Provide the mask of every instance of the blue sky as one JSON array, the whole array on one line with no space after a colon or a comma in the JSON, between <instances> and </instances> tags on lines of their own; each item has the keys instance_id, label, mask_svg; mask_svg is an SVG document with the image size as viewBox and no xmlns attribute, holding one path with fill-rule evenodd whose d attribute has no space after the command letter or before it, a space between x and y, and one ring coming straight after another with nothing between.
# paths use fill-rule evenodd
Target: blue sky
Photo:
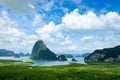
<instances>
[{"instance_id":1,"label":"blue sky","mask_svg":"<svg viewBox=\"0 0 120 80\"><path fill-rule=\"evenodd\" d=\"M113 47L119 45L120 45L120 5L119 7L120 1L118 0L67 0L18 0L0 0L0 48L5 49L12 50L16 52L17 53L22 52L27 53L31 53L32 48L35 42L40 39L44 41L49 48L56 53L78 53L83 54L81 53L91 52L96 49L99 49L107 47Z\"/></svg>"}]
</instances>

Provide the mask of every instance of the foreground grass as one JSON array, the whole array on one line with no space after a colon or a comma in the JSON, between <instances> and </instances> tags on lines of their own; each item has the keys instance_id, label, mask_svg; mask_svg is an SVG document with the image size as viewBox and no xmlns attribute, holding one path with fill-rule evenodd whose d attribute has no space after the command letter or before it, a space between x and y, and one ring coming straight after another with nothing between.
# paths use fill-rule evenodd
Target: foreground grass
<instances>
[{"instance_id":1,"label":"foreground grass","mask_svg":"<svg viewBox=\"0 0 120 80\"><path fill-rule=\"evenodd\" d=\"M73 63L69 64L71 65L59 66L44 67L34 66L30 66L31 63L24 63L20 62L22 63L13 64L13 62L9 62L9 65L5 65L7 64L3 62L0 62L1 63L0 65L2 64L2 66L0 66L0 76L0 80L120 80L120 63L104 63L99 62L99 63L94 62L87 64L89 65L84 65Z\"/></svg>"}]
</instances>

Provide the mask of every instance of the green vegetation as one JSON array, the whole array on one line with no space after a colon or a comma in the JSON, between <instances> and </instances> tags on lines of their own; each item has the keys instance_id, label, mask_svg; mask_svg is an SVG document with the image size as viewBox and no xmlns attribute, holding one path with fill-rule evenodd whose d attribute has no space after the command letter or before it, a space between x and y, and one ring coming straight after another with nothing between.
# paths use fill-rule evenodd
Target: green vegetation
<instances>
[{"instance_id":1,"label":"green vegetation","mask_svg":"<svg viewBox=\"0 0 120 80\"><path fill-rule=\"evenodd\" d=\"M18 65L19 66L27 66L33 64L32 62L23 62L19 60L0 60L0 67L3 66L4 67L5 66L10 67Z\"/></svg>"},{"instance_id":2,"label":"green vegetation","mask_svg":"<svg viewBox=\"0 0 120 80\"><path fill-rule=\"evenodd\" d=\"M41 67L39 66L29 66L32 64L28 62L27 63L19 62L21 63L16 63L9 61L6 62L0 61L0 80L120 80L120 63L111 63L95 62L91 62L87 64L83 65L84 64L71 63L70 65L58 66Z\"/></svg>"},{"instance_id":3,"label":"green vegetation","mask_svg":"<svg viewBox=\"0 0 120 80\"><path fill-rule=\"evenodd\" d=\"M0 59L0 63L8 63L17 62L21 62L23 61L17 60L4 60Z\"/></svg>"},{"instance_id":4,"label":"green vegetation","mask_svg":"<svg viewBox=\"0 0 120 80\"><path fill-rule=\"evenodd\" d=\"M94 51L94 52L89 55L85 57L85 61L101 61L114 62L120 62L120 45L112 48L110 48L98 49Z\"/></svg>"},{"instance_id":5,"label":"green vegetation","mask_svg":"<svg viewBox=\"0 0 120 80\"><path fill-rule=\"evenodd\" d=\"M42 40L38 40L34 45L32 50L31 59L44 60L57 60L56 54L52 52L52 51L48 49Z\"/></svg>"}]
</instances>

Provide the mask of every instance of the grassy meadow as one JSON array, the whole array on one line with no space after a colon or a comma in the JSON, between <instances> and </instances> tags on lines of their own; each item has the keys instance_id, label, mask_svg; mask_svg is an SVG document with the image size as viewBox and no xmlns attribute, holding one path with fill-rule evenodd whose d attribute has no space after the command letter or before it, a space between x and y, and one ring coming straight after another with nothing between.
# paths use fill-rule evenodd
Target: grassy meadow
<instances>
[{"instance_id":1,"label":"grassy meadow","mask_svg":"<svg viewBox=\"0 0 120 80\"><path fill-rule=\"evenodd\" d=\"M58 66L31 66L32 63L26 62L28 63L24 63L19 61L6 61L2 60L2 62L0 59L0 80L120 80L120 63L114 63L92 62L82 65L84 64L71 63L70 65Z\"/></svg>"}]
</instances>

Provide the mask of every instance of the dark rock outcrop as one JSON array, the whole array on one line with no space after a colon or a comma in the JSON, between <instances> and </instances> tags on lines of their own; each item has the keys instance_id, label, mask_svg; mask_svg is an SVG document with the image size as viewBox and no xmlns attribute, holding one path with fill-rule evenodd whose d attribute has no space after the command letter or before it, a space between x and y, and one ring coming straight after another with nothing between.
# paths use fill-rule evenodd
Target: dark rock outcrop
<instances>
[{"instance_id":1,"label":"dark rock outcrop","mask_svg":"<svg viewBox=\"0 0 120 80\"><path fill-rule=\"evenodd\" d=\"M96 50L92 53L86 57L85 58L86 63L88 61L101 61L112 62L116 62L120 61L120 46L117 46L113 48L105 48L101 50Z\"/></svg>"},{"instance_id":2,"label":"dark rock outcrop","mask_svg":"<svg viewBox=\"0 0 120 80\"><path fill-rule=\"evenodd\" d=\"M20 58L20 55L19 54L15 54L14 57L15 58Z\"/></svg>"},{"instance_id":3,"label":"dark rock outcrop","mask_svg":"<svg viewBox=\"0 0 120 80\"><path fill-rule=\"evenodd\" d=\"M12 51L4 49L0 49L0 56L14 56L15 53Z\"/></svg>"},{"instance_id":4,"label":"dark rock outcrop","mask_svg":"<svg viewBox=\"0 0 120 80\"><path fill-rule=\"evenodd\" d=\"M57 60L57 58L55 54L56 53L54 53L48 49L42 40L38 40L33 47L31 57L31 59L44 60Z\"/></svg>"},{"instance_id":5,"label":"dark rock outcrop","mask_svg":"<svg viewBox=\"0 0 120 80\"><path fill-rule=\"evenodd\" d=\"M59 61L67 61L66 57L63 55L59 55L58 58Z\"/></svg>"},{"instance_id":6,"label":"dark rock outcrop","mask_svg":"<svg viewBox=\"0 0 120 80\"><path fill-rule=\"evenodd\" d=\"M71 61L78 61L74 58L73 57Z\"/></svg>"},{"instance_id":7,"label":"dark rock outcrop","mask_svg":"<svg viewBox=\"0 0 120 80\"><path fill-rule=\"evenodd\" d=\"M19 55L19 56L23 56L21 57L26 56L30 56L30 54L28 53L24 53L20 52Z\"/></svg>"},{"instance_id":8,"label":"dark rock outcrop","mask_svg":"<svg viewBox=\"0 0 120 80\"><path fill-rule=\"evenodd\" d=\"M19 55L20 56L24 56L24 53L20 52Z\"/></svg>"}]
</instances>

